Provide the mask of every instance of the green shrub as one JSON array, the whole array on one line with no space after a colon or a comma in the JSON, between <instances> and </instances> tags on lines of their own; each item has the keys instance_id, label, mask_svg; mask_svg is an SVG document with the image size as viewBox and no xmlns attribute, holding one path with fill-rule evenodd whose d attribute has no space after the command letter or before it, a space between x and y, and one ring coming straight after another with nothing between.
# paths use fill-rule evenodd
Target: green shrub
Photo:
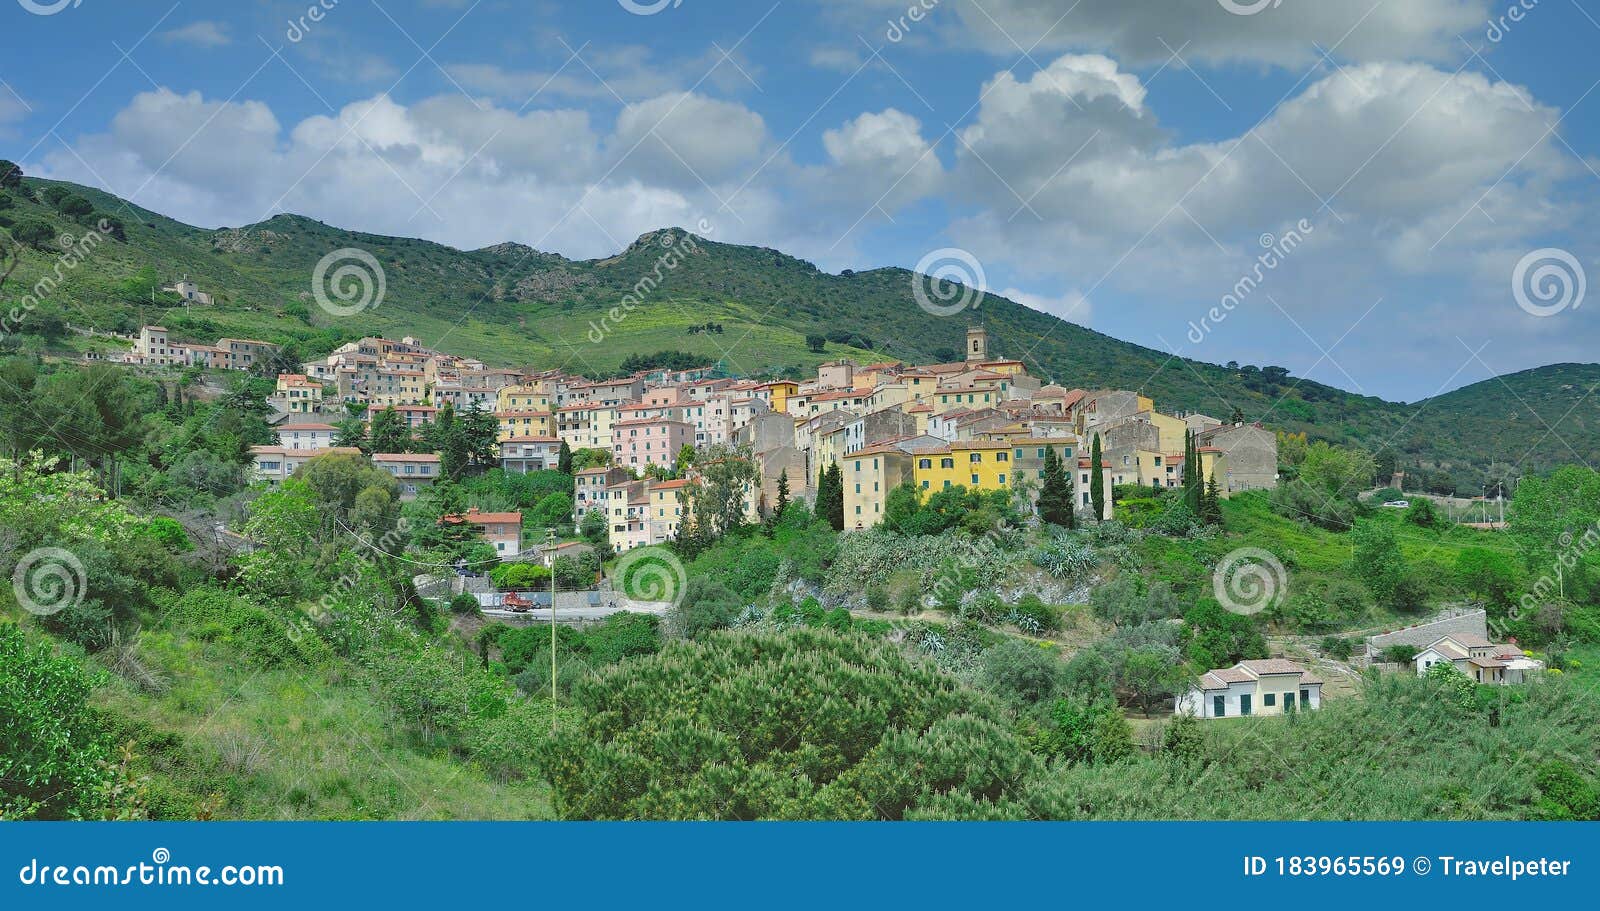
<instances>
[{"instance_id":1,"label":"green shrub","mask_svg":"<svg viewBox=\"0 0 1600 911\"><path fill-rule=\"evenodd\" d=\"M300 613L284 614L258 604L244 596L203 585L186 593L167 606L165 613L169 621L181 621L197 638L218 643L235 650L248 662L261 667L312 666L327 658L331 653L311 622Z\"/></svg>"},{"instance_id":2,"label":"green shrub","mask_svg":"<svg viewBox=\"0 0 1600 911\"><path fill-rule=\"evenodd\" d=\"M584 716L575 730L563 731L541 755L561 817L595 819L899 819L959 812L962 816L1017 815L1005 794L1012 785L1039 770L1038 762L1006 726L999 706L925 664L912 661L886 642L798 627L782 633L724 632L701 641L672 643L657 655L617 665L574 687L573 700Z\"/></svg>"},{"instance_id":3,"label":"green shrub","mask_svg":"<svg viewBox=\"0 0 1600 911\"><path fill-rule=\"evenodd\" d=\"M90 818L102 815L105 792L113 777L105 762L109 754L104 734L87 705L93 681L73 659L54 656L47 645L29 645L16 624L0 620L0 820Z\"/></svg>"}]
</instances>

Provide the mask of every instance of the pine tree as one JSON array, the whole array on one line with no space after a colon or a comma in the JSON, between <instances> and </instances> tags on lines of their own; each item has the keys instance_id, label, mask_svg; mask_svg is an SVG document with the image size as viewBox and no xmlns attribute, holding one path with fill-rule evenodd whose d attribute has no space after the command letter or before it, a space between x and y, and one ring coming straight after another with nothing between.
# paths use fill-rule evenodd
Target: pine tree
<instances>
[{"instance_id":1,"label":"pine tree","mask_svg":"<svg viewBox=\"0 0 1600 911\"><path fill-rule=\"evenodd\" d=\"M569 476L573 474L573 455L571 449L566 441L562 441L559 448L558 461L558 471Z\"/></svg>"},{"instance_id":2,"label":"pine tree","mask_svg":"<svg viewBox=\"0 0 1600 911\"><path fill-rule=\"evenodd\" d=\"M499 461L498 424L492 412L484 410L475 399L461 413L458 423L461 427L470 461L476 467L486 469L494 466Z\"/></svg>"},{"instance_id":3,"label":"pine tree","mask_svg":"<svg viewBox=\"0 0 1600 911\"><path fill-rule=\"evenodd\" d=\"M408 451L411 441L408 429L403 425L396 409L391 404L373 416L370 431L370 445L374 453L402 453Z\"/></svg>"},{"instance_id":4,"label":"pine tree","mask_svg":"<svg viewBox=\"0 0 1600 911\"><path fill-rule=\"evenodd\" d=\"M336 426L336 432L334 438L334 445L338 447L347 447L358 448L370 455L371 451L365 423L359 417L349 417L339 422Z\"/></svg>"},{"instance_id":5,"label":"pine tree","mask_svg":"<svg viewBox=\"0 0 1600 911\"><path fill-rule=\"evenodd\" d=\"M1106 499L1106 492L1102 467L1102 447L1100 435L1096 434L1093 438L1091 450L1091 502L1096 522L1103 521Z\"/></svg>"},{"instance_id":6,"label":"pine tree","mask_svg":"<svg viewBox=\"0 0 1600 911\"><path fill-rule=\"evenodd\" d=\"M1071 479L1054 447L1046 445L1045 456L1038 502L1039 517L1043 522L1069 528L1075 527L1075 518L1072 498L1073 494Z\"/></svg>"},{"instance_id":7,"label":"pine tree","mask_svg":"<svg viewBox=\"0 0 1600 911\"><path fill-rule=\"evenodd\" d=\"M440 456L441 474L449 480L459 480L467 471L470 461L470 455L462 423L457 419L452 405L446 403L440 411L434 425L430 430L430 440Z\"/></svg>"}]
</instances>

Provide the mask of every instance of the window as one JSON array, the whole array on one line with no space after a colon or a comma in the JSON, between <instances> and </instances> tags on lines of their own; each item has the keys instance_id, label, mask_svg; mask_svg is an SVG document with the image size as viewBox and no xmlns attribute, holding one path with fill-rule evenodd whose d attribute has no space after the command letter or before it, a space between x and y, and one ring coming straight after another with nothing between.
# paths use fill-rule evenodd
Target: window
<instances>
[{"instance_id":1,"label":"window","mask_svg":"<svg viewBox=\"0 0 1600 911\"><path fill-rule=\"evenodd\" d=\"M918 469L931 469L932 465L932 460L928 458L923 458L918 460Z\"/></svg>"},{"instance_id":2,"label":"window","mask_svg":"<svg viewBox=\"0 0 1600 911\"><path fill-rule=\"evenodd\" d=\"M1269 707L1274 706L1276 701L1276 694L1272 693L1266 693L1263 697L1263 705Z\"/></svg>"},{"instance_id":3,"label":"window","mask_svg":"<svg viewBox=\"0 0 1600 911\"><path fill-rule=\"evenodd\" d=\"M979 486L979 475L975 474L971 474L971 482L974 487Z\"/></svg>"},{"instance_id":4,"label":"window","mask_svg":"<svg viewBox=\"0 0 1600 911\"><path fill-rule=\"evenodd\" d=\"M1225 717L1225 713L1226 703L1225 696L1220 695L1213 697L1213 717Z\"/></svg>"},{"instance_id":5,"label":"window","mask_svg":"<svg viewBox=\"0 0 1600 911\"><path fill-rule=\"evenodd\" d=\"M981 463L982 459L982 454L978 452L974 452L969 454L969 462L974 463Z\"/></svg>"},{"instance_id":6,"label":"window","mask_svg":"<svg viewBox=\"0 0 1600 911\"><path fill-rule=\"evenodd\" d=\"M1303 706L1309 707L1310 699L1309 697L1310 693L1309 689L1300 689L1300 701Z\"/></svg>"},{"instance_id":7,"label":"window","mask_svg":"<svg viewBox=\"0 0 1600 911\"><path fill-rule=\"evenodd\" d=\"M1241 694L1239 698L1240 704L1240 714L1246 716L1252 715L1252 698L1250 694Z\"/></svg>"},{"instance_id":8,"label":"window","mask_svg":"<svg viewBox=\"0 0 1600 911\"><path fill-rule=\"evenodd\" d=\"M998 475L998 484L1002 486L1006 484L1006 474L1002 473Z\"/></svg>"},{"instance_id":9,"label":"window","mask_svg":"<svg viewBox=\"0 0 1600 911\"><path fill-rule=\"evenodd\" d=\"M1296 706L1295 699L1295 693L1292 691L1284 694L1284 712L1293 712Z\"/></svg>"},{"instance_id":10,"label":"window","mask_svg":"<svg viewBox=\"0 0 1600 911\"><path fill-rule=\"evenodd\" d=\"M996 460L1000 462L1005 462L1009 461L1009 453L1004 451L995 453Z\"/></svg>"},{"instance_id":11,"label":"window","mask_svg":"<svg viewBox=\"0 0 1600 911\"><path fill-rule=\"evenodd\" d=\"M954 465L954 458L942 458L940 467L946 469L953 469Z\"/></svg>"}]
</instances>

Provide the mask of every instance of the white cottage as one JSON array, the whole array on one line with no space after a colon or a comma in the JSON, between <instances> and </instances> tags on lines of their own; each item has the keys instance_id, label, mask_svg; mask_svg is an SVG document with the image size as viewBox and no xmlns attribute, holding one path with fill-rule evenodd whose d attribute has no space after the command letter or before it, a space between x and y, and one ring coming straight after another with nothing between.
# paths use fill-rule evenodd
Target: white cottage
<instances>
[{"instance_id":1,"label":"white cottage","mask_svg":"<svg viewBox=\"0 0 1600 911\"><path fill-rule=\"evenodd\" d=\"M1459 633L1441 637L1420 651L1413 662L1418 676L1425 674L1431 666L1447 662L1476 682L1490 684L1522 684L1531 675L1543 670L1544 662L1527 656L1516 644L1496 644L1484 637L1466 633Z\"/></svg>"},{"instance_id":2,"label":"white cottage","mask_svg":"<svg viewBox=\"0 0 1600 911\"><path fill-rule=\"evenodd\" d=\"M1286 712L1320 707L1322 681L1309 671L1286 659L1277 658L1241 661L1233 667L1209 671L1200 678L1198 684L1176 699L1175 714L1191 714L1199 718L1211 718L1282 714Z\"/></svg>"}]
</instances>

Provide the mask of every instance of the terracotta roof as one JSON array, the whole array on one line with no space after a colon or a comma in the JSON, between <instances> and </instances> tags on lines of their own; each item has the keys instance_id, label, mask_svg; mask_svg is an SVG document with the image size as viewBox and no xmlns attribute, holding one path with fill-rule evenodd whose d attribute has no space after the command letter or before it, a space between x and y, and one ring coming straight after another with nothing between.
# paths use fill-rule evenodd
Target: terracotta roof
<instances>
[{"instance_id":1,"label":"terracotta roof","mask_svg":"<svg viewBox=\"0 0 1600 911\"><path fill-rule=\"evenodd\" d=\"M288 424L280 425L273 429L280 433L287 430L294 431L333 431L337 429L335 426L323 423L300 423L298 424Z\"/></svg>"},{"instance_id":2,"label":"terracotta roof","mask_svg":"<svg viewBox=\"0 0 1600 911\"><path fill-rule=\"evenodd\" d=\"M659 482L654 482L649 485L650 491L671 490L680 489L693 483L687 479L676 479L674 480Z\"/></svg>"},{"instance_id":3,"label":"terracotta roof","mask_svg":"<svg viewBox=\"0 0 1600 911\"><path fill-rule=\"evenodd\" d=\"M258 455L271 455L290 456L310 458L328 454L360 454L360 449L352 447L328 447L309 449L295 449L279 446L251 446L251 453Z\"/></svg>"},{"instance_id":4,"label":"terracotta roof","mask_svg":"<svg viewBox=\"0 0 1600 911\"><path fill-rule=\"evenodd\" d=\"M1305 674L1305 669L1291 661L1281 658L1242 660L1235 666L1257 675Z\"/></svg>"},{"instance_id":5,"label":"terracotta roof","mask_svg":"<svg viewBox=\"0 0 1600 911\"><path fill-rule=\"evenodd\" d=\"M443 517L441 521L457 524L464 522L475 524L522 524L522 516L521 512L499 512L491 513L479 512L476 508L472 508L464 515L450 515Z\"/></svg>"},{"instance_id":6,"label":"terracotta roof","mask_svg":"<svg viewBox=\"0 0 1600 911\"><path fill-rule=\"evenodd\" d=\"M374 453L371 458L375 463L380 461L399 462L440 462L440 456L435 453Z\"/></svg>"},{"instance_id":7,"label":"terracotta roof","mask_svg":"<svg viewBox=\"0 0 1600 911\"><path fill-rule=\"evenodd\" d=\"M559 437L543 436L513 436L500 441L502 444L509 443L560 443Z\"/></svg>"}]
</instances>

